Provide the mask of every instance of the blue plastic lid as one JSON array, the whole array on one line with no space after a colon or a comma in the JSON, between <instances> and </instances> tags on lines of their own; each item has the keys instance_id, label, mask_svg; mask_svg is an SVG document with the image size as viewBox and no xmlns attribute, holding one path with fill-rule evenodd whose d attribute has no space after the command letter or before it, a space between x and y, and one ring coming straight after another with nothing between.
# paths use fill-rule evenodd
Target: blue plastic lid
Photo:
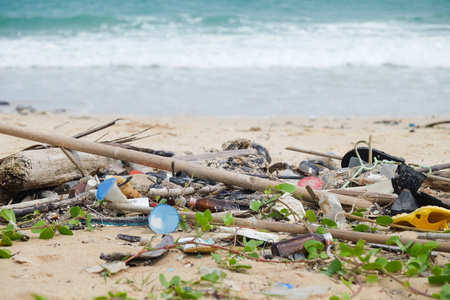
<instances>
[{"instance_id":1,"label":"blue plastic lid","mask_svg":"<svg viewBox=\"0 0 450 300\"><path fill-rule=\"evenodd\" d=\"M151 210L150 214L148 219L150 228L156 233L166 234L167 233L171 233L175 231L178 227L179 221L180 221L180 217L177 210L172 207L172 206L164 204L160 204Z\"/></svg>"},{"instance_id":2,"label":"blue plastic lid","mask_svg":"<svg viewBox=\"0 0 450 300\"><path fill-rule=\"evenodd\" d=\"M103 200L108 194L111 189L116 183L116 178L109 178L101 183L98 188L97 191L96 196L99 201Z\"/></svg>"}]
</instances>

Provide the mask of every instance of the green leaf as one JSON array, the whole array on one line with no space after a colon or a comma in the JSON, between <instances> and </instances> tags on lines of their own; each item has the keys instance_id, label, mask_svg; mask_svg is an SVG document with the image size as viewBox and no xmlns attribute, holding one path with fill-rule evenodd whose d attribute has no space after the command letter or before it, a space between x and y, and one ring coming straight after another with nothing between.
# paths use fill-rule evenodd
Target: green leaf
<instances>
[{"instance_id":1,"label":"green leaf","mask_svg":"<svg viewBox=\"0 0 450 300\"><path fill-rule=\"evenodd\" d=\"M353 278L355 277L351 276L348 281L343 277L341 277L341 280L344 284L345 285L350 289L351 289L353 281Z\"/></svg>"},{"instance_id":2,"label":"green leaf","mask_svg":"<svg viewBox=\"0 0 450 300\"><path fill-rule=\"evenodd\" d=\"M11 251L7 249L0 249L0 257L2 258L6 258L6 259L11 257L12 255L11 256Z\"/></svg>"},{"instance_id":3,"label":"green leaf","mask_svg":"<svg viewBox=\"0 0 450 300\"><path fill-rule=\"evenodd\" d=\"M342 262L338 259L334 259L330 264L327 270L325 271L320 272L324 274L327 276L331 277L337 272L341 271L342 269Z\"/></svg>"},{"instance_id":4,"label":"green leaf","mask_svg":"<svg viewBox=\"0 0 450 300\"><path fill-rule=\"evenodd\" d=\"M200 277L202 278L200 279L204 280L209 281L213 283L216 283L219 278L219 275L215 272L213 272L211 273L206 274Z\"/></svg>"},{"instance_id":5,"label":"green leaf","mask_svg":"<svg viewBox=\"0 0 450 300\"><path fill-rule=\"evenodd\" d=\"M234 218L233 216L229 211L226 216L222 218L226 226L230 226L232 223L234 226Z\"/></svg>"},{"instance_id":6,"label":"green leaf","mask_svg":"<svg viewBox=\"0 0 450 300\"><path fill-rule=\"evenodd\" d=\"M333 228L337 229L337 224L333 220L326 218L324 218L321 222L322 225L325 225L329 227L329 228Z\"/></svg>"},{"instance_id":7,"label":"green leaf","mask_svg":"<svg viewBox=\"0 0 450 300\"><path fill-rule=\"evenodd\" d=\"M352 248L346 244L345 243L341 243L339 244L341 251L339 255L343 257L349 257L354 256L354 253Z\"/></svg>"},{"instance_id":8,"label":"green leaf","mask_svg":"<svg viewBox=\"0 0 450 300\"><path fill-rule=\"evenodd\" d=\"M14 209L8 209L2 208L0 212L1 216L7 221L11 221L15 223L16 223L16 219L15 214L13 210Z\"/></svg>"},{"instance_id":9,"label":"green leaf","mask_svg":"<svg viewBox=\"0 0 450 300\"><path fill-rule=\"evenodd\" d=\"M94 228L91 223L92 217L93 217L92 214L88 214L86 217L86 225L90 231L94 231Z\"/></svg>"},{"instance_id":10,"label":"green leaf","mask_svg":"<svg viewBox=\"0 0 450 300\"><path fill-rule=\"evenodd\" d=\"M2 237L1 244L7 246L12 246L12 242L11 240L8 236L4 235L2 235Z\"/></svg>"},{"instance_id":11,"label":"green leaf","mask_svg":"<svg viewBox=\"0 0 450 300\"><path fill-rule=\"evenodd\" d=\"M385 269L386 271L390 273L394 273L402 270L403 268L403 263L402 265L401 261L395 260L397 261L391 261L386 264Z\"/></svg>"},{"instance_id":12,"label":"green leaf","mask_svg":"<svg viewBox=\"0 0 450 300\"><path fill-rule=\"evenodd\" d=\"M383 268L384 267L388 264L388 260L386 258L382 257L377 257L375 261L375 262L380 264Z\"/></svg>"},{"instance_id":13,"label":"green leaf","mask_svg":"<svg viewBox=\"0 0 450 300\"><path fill-rule=\"evenodd\" d=\"M206 224L201 226L201 230L205 232L211 230L211 226L210 224Z\"/></svg>"},{"instance_id":14,"label":"green leaf","mask_svg":"<svg viewBox=\"0 0 450 300\"><path fill-rule=\"evenodd\" d=\"M383 226L387 226L393 223L393 219L389 216L378 216L376 219L376 223Z\"/></svg>"},{"instance_id":15,"label":"green leaf","mask_svg":"<svg viewBox=\"0 0 450 300\"><path fill-rule=\"evenodd\" d=\"M159 275L159 279L161 283L164 287L169 288L170 286L170 285L167 281L165 277L161 272Z\"/></svg>"},{"instance_id":16,"label":"green leaf","mask_svg":"<svg viewBox=\"0 0 450 300\"><path fill-rule=\"evenodd\" d=\"M75 206L70 209L70 214L72 218L78 217L80 215L80 211L81 211L79 207L77 206Z\"/></svg>"},{"instance_id":17,"label":"green leaf","mask_svg":"<svg viewBox=\"0 0 450 300\"><path fill-rule=\"evenodd\" d=\"M213 252L211 252L211 254L212 258L218 262L222 262L222 257L220 255Z\"/></svg>"},{"instance_id":18,"label":"green leaf","mask_svg":"<svg viewBox=\"0 0 450 300\"><path fill-rule=\"evenodd\" d=\"M417 256L418 255L417 252L423 247L422 244L418 243L414 244L411 248L408 249L410 250L406 251L410 253L407 253L413 256Z\"/></svg>"},{"instance_id":19,"label":"green leaf","mask_svg":"<svg viewBox=\"0 0 450 300\"><path fill-rule=\"evenodd\" d=\"M366 232L370 230L370 227L368 225L364 224L359 224L353 228L353 231L364 232Z\"/></svg>"},{"instance_id":20,"label":"green leaf","mask_svg":"<svg viewBox=\"0 0 450 300\"><path fill-rule=\"evenodd\" d=\"M45 226L46 225L46 221L45 220L41 220L36 223L36 224L32 226L32 228ZM38 233L38 234L42 232L45 228L38 228L34 229L31 229L31 232L34 233Z\"/></svg>"},{"instance_id":21,"label":"green leaf","mask_svg":"<svg viewBox=\"0 0 450 300\"><path fill-rule=\"evenodd\" d=\"M364 247L365 243L364 240L360 239L357 243L353 250L353 252L355 256L359 256L363 254L364 254Z\"/></svg>"},{"instance_id":22,"label":"green leaf","mask_svg":"<svg viewBox=\"0 0 450 300\"><path fill-rule=\"evenodd\" d=\"M204 214L204 217L206 217L208 221L209 222L213 221L212 215L210 210L208 209L206 209L203 214Z\"/></svg>"},{"instance_id":23,"label":"green leaf","mask_svg":"<svg viewBox=\"0 0 450 300\"><path fill-rule=\"evenodd\" d=\"M342 300L350 300L351 299L349 294L346 292L344 292L342 298Z\"/></svg>"},{"instance_id":24,"label":"green leaf","mask_svg":"<svg viewBox=\"0 0 450 300\"><path fill-rule=\"evenodd\" d=\"M53 238L54 234L54 230L50 227L48 227L44 229L40 234L39 239L43 239L45 240Z\"/></svg>"},{"instance_id":25,"label":"green leaf","mask_svg":"<svg viewBox=\"0 0 450 300\"><path fill-rule=\"evenodd\" d=\"M408 289L410 286L410 282L409 281L405 281L404 284L405 289Z\"/></svg>"},{"instance_id":26,"label":"green leaf","mask_svg":"<svg viewBox=\"0 0 450 300\"><path fill-rule=\"evenodd\" d=\"M359 212L354 212L351 214L362 218L365 217L363 216L365 215Z\"/></svg>"},{"instance_id":27,"label":"green leaf","mask_svg":"<svg viewBox=\"0 0 450 300\"><path fill-rule=\"evenodd\" d=\"M366 278L366 282L369 283L376 283L378 280L378 276L375 274L369 274Z\"/></svg>"},{"instance_id":28,"label":"green leaf","mask_svg":"<svg viewBox=\"0 0 450 300\"><path fill-rule=\"evenodd\" d=\"M450 275L435 275L437 276L432 276L428 277L428 282L432 284L443 284L447 282L450 282Z\"/></svg>"},{"instance_id":29,"label":"green leaf","mask_svg":"<svg viewBox=\"0 0 450 300\"><path fill-rule=\"evenodd\" d=\"M61 225L57 227L57 229L60 234L67 235L73 235L73 233L69 228L69 226L65 225Z\"/></svg>"},{"instance_id":30,"label":"green leaf","mask_svg":"<svg viewBox=\"0 0 450 300\"><path fill-rule=\"evenodd\" d=\"M434 267L430 267L431 271L433 274L434 275L441 275L443 273L444 269L438 266L432 266Z\"/></svg>"},{"instance_id":31,"label":"green leaf","mask_svg":"<svg viewBox=\"0 0 450 300\"><path fill-rule=\"evenodd\" d=\"M233 267L236 269L250 269L253 267L249 265L240 264L238 264Z\"/></svg>"},{"instance_id":32,"label":"green leaf","mask_svg":"<svg viewBox=\"0 0 450 300\"><path fill-rule=\"evenodd\" d=\"M247 255L254 258L259 258L259 257L258 253L254 252L250 253Z\"/></svg>"},{"instance_id":33,"label":"green leaf","mask_svg":"<svg viewBox=\"0 0 450 300\"><path fill-rule=\"evenodd\" d=\"M201 225L205 225L209 223L209 221L207 217L201 217L197 219L198 224Z\"/></svg>"},{"instance_id":34,"label":"green leaf","mask_svg":"<svg viewBox=\"0 0 450 300\"><path fill-rule=\"evenodd\" d=\"M185 231L189 230L189 226L188 226L187 222L186 222L182 220L180 220L179 225L180 228L184 231Z\"/></svg>"},{"instance_id":35,"label":"green leaf","mask_svg":"<svg viewBox=\"0 0 450 300\"><path fill-rule=\"evenodd\" d=\"M356 212L361 213L366 212L369 210L365 208L361 208L356 211Z\"/></svg>"},{"instance_id":36,"label":"green leaf","mask_svg":"<svg viewBox=\"0 0 450 300\"><path fill-rule=\"evenodd\" d=\"M385 243L387 245L396 244L396 242L400 240L399 236L393 236L389 238Z\"/></svg>"},{"instance_id":37,"label":"green leaf","mask_svg":"<svg viewBox=\"0 0 450 300\"><path fill-rule=\"evenodd\" d=\"M341 300L340 297L333 295L335 296L332 296L328 299L331 300Z\"/></svg>"},{"instance_id":38,"label":"green leaf","mask_svg":"<svg viewBox=\"0 0 450 300\"><path fill-rule=\"evenodd\" d=\"M317 220L316 216L312 210L308 209L305 213L306 218L312 223L313 223Z\"/></svg>"},{"instance_id":39,"label":"green leaf","mask_svg":"<svg viewBox=\"0 0 450 300\"><path fill-rule=\"evenodd\" d=\"M289 193L292 194L296 192L297 190L297 189L294 185L287 183L284 183L277 185L275 188L280 191L285 193Z\"/></svg>"},{"instance_id":40,"label":"green leaf","mask_svg":"<svg viewBox=\"0 0 450 300\"><path fill-rule=\"evenodd\" d=\"M256 212L258 211L261 206L261 202L260 202L256 200L252 201L252 202L250 206L251 210L255 211Z\"/></svg>"},{"instance_id":41,"label":"green leaf","mask_svg":"<svg viewBox=\"0 0 450 300\"><path fill-rule=\"evenodd\" d=\"M169 284L173 286L177 286L178 285L180 281L180 277L178 276L173 276L173 277L169 283Z\"/></svg>"},{"instance_id":42,"label":"green leaf","mask_svg":"<svg viewBox=\"0 0 450 300\"><path fill-rule=\"evenodd\" d=\"M23 235L13 231L14 230L10 230L3 232L3 236L7 236L11 241L13 241L21 239Z\"/></svg>"},{"instance_id":43,"label":"green leaf","mask_svg":"<svg viewBox=\"0 0 450 300\"><path fill-rule=\"evenodd\" d=\"M312 247L321 250L324 248L324 244L318 241L314 240L309 240L304 243L305 250Z\"/></svg>"},{"instance_id":44,"label":"green leaf","mask_svg":"<svg viewBox=\"0 0 450 300\"><path fill-rule=\"evenodd\" d=\"M32 295L35 300L47 300L49 299L45 297L40 295L34 294Z\"/></svg>"},{"instance_id":45,"label":"green leaf","mask_svg":"<svg viewBox=\"0 0 450 300\"><path fill-rule=\"evenodd\" d=\"M418 272L418 269L414 267L409 267L406 273L406 276L411 277L411 276L415 276Z\"/></svg>"},{"instance_id":46,"label":"green leaf","mask_svg":"<svg viewBox=\"0 0 450 300\"><path fill-rule=\"evenodd\" d=\"M375 262L371 263L368 263L363 265L362 268L366 270L380 270L384 267L379 263Z\"/></svg>"},{"instance_id":47,"label":"green leaf","mask_svg":"<svg viewBox=\"0 0 450 300\"><path fill-rule=\"evenodd\" d=\"M326 229L322 227L318 227L316 230L316 233L320 234L324 234L327 233Z\"/></svg>"},{"instance_id":48,"label":"green leaf","mask_svg":"<svg viewBox=\"0 0 450 300\"><path fill-rule=\"evenodd\" d=\"M73 219L68 222L70 225L78 226L80 223L81 222L77 219Z\"/></svg>"}]
</instances>

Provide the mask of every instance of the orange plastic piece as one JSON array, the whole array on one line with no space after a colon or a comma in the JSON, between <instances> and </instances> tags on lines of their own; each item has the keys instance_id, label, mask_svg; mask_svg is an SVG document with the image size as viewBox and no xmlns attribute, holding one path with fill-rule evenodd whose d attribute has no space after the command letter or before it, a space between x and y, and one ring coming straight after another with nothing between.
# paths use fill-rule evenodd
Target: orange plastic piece
<instances>
[{"instance_id":1,"label":"orange plastic piece","mask_svg":"<svg viewBox=\"0 0 450 300\"><path fill-rule=\"evenodd\" d=\"M441 207L435 206L426 206L419 208L410 214L403 213L392 217L393 223L401 225L411 226L412 225L416 227L425 229L434 230L443 230L441 229L449 230L448 225L450 222L450 210Z\"/></svg>"},{"instance_id":2,"label":"orange plastic piece","mask_svg":"<svg viewBox=\"0 0 450 300\"><path fill-rule=\"evenodd\" d=\"M136 191L130 183L126 183L126 184L119 187L119 188L124 195L129 199L142 198L142 195L137 191ZM117 179L117 184L119 185L125 182L125 178L124 178L120 176L111 176Z\"/></svg>"}]
</instances>

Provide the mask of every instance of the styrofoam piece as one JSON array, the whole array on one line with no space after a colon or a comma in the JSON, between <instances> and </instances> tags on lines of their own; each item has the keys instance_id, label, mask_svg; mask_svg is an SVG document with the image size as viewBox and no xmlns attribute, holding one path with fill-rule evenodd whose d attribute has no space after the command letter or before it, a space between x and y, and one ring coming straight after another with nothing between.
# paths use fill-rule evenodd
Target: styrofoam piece
<instances>
[{"instance_id":1,"label":"styrofoam piece","mask_svg":"<svg viewBox=\"0 0 450 300\"><path fill-rule=\"evenodd\" d=\"M140 198L126 199L126 201L130 204L138 206L149 207L149 199L146 197L142 197L144 198Z\"/></svg>"},{"instance_id":2,"label":"styrofoam piece","mask_svg":"<svg viewBox=\"0 0 450 300\"><path fill-rule=\"evenodd\" d=\"M247 228L241 228L237 230L235 228L231 227L218 226L217 228L219 232L226 233L235 234L239 236L244 236L247 238L270 242L275 243L273 242L278 242L280 238L278 235L272 233L262 232L253 229Z\"/></svg>"},{"instance_id":3,"label":"styrofoam piece","mask_svg":"<svg viewBox=\"0 0 450 300\"><path fill-rule=\"evenodd\" d=\"M305 211L303 206L301 202L297 199L292 196L288 193L286 193L278 198L282 201L281 202L277 201L275 205L271 208L271 211L275 211L279 212L283 209L291 209L297 214L298 214L300 218L305 216ZM286 218L291 221L295 221L296 219L293 214L291 214ZM286 206L286 205L290 207L288 208Z\"/></svg>"}]
</instances>

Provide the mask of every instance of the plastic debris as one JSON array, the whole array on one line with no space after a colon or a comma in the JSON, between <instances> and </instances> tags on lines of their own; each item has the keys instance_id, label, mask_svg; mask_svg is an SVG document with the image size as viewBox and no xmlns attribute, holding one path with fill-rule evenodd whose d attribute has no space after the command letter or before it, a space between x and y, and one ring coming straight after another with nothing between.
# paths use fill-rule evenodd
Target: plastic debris
<instances>
[{"instance_id":1,"label":"plastic debris","mask_svg":"<svg viewBox=\"0 0 450 300\"><path fill-rule=\"evenodd\" d=\"M339 200L335 194L327 193L329 194L325 194L320 198L319 205L323 212L325 217L334 221L335 221L339 228L340 227L347 223L346 222L344 211L341 204Z\"/></svg>"},{"instance_id":2,"label":"plastic debris","mask_svg":"<svg viewBox=\"0 0 450 300\"><path fill-rule=\"evenodd\" d=\"M433 206L425 206L418 209L411 213L407 214L405 213L397 215L392 218L395 224L405 225L409 226L411 225L420 228L434 230L443 230L441 229L449 230L448 225L450 222L450 210L444 208Z\"/></svg>"},{"instance_id":3,"label":"plastic debris","mask_svg":"<svg viewBox=\"0 0 450 300\"><path fill-rule=\"evenodd\" d=\"M149 225L154 232L163 234L170 233L174 232L178 227L179 221L180 221L180 217L176 209L171 206L165 204L161 204L153 208L148 218Z\"/></svg>"}]
</instances>

